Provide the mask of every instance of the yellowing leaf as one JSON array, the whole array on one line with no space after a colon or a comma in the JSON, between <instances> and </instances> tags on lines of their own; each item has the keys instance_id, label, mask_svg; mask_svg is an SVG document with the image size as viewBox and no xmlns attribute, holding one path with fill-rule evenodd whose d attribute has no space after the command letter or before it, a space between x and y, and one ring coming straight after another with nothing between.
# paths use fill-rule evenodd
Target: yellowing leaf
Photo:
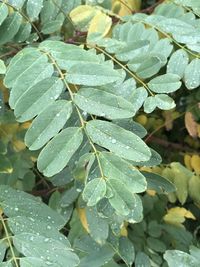
<instances>
[{"instance_id":1,"label":"yellowing leaf","mask_svg":"<svg viewBox=\"0 0 200 267\"><path fill-rule=\"evenodd\" d=\"M144 126L145 126L148 120L146 115L139 115L138 117L137 115L136 121Z\"/></svg>"},{"instance_id":2,"label":"yellowing leaf","mask_svg":"<svg viewBox=\"0 0 200 267\"><path fill-rule=\"evenodd\" d=\"M107 35L112 25L112 19L110 17L103 13L98 13L100 14L95 15L91 21L88 31L88 36L89 40L95 38L103 37Z\"/></svg>"},{"instance_id":3,"label":"yellowing leaf","mask_svg":"<svg viewBox=\"0 0 200 267\"><path fill-rule=\"evenodd\" d=\"M179 207L175 207L168 210L167 214L163 218L166 223L168 223L173 224L178 226L182 226L182 224L185 220L185 218L189 218L194 220L196 219L192 213L184 208Z\"/></svg>"},{"instance_id":4,"label":"yellowing leaf","mask_svg":"<svg viewBox=\"0 0 200 267\"><path fill-rule=\"evenodd\" d=\"M154 190L148 190L146 191L148 195L153 196L157 195L156 194L156 191Z\"/></svg>"},{"instance_id":5,"label":"yellowing leaf","mask_svg":"<svg viewBox=\"0 0 200 267\"><path fill-rule=\"evenodd\" d=\"M189 136L196 137L197 137L197 124L194 119L193 114L190 112L186 112L185 117L185 125L187 129L189 134L191 135Z\"/></svg>"},{"instance_id":6,"label":"yellowing leaf","mask_svg":"<svg viewBox=\"0 0 200 267\"><path fill-rule=\"evenodd\" d=\"M192 170L191 161L191 156L187 154L185 154L184 157L184 163L186 167L190 170Z\"/></svg>"},{"instance_id":7,"label":"yellowing leaf","mask_svg":"<svg viewBox=\"0 0 200 267\"><path fill-rule=\"evenodd\" d=\"M141 0L124 0L122 1L118 0L112 0L112 10L120 16L123 16L130 15L135 11L139 11L139 10L141 6Z\"/></svg>"},{"instance_id":8,"label":"yellowing leaf","mask_svg":"<svg viewBox=\"0 0 200 267\"><path fill-rule=\"evenodd\" d=\"M18 152L24 150L26 147L25 143L20 140L13 140L13 147L17 153Z\"/></svg>"},{"instance_id":9,"label":"yellowing leaf","mask_svg":"<svg viewBox=\"0 0 200 267\"><path fill-rule=\"evenodd\" d=\"M120 231L120 235L126 237L128 236L128 232L126 227L127 226L123 225Z\"/></svg>"},{"instance_id":10,"label":"yellowing leaf","mask_svg":"<svg viewBox=\"0 0 200 267\"><path fill-rule=\"evenodd\" d=\"M89 233L89 229L86 216L86 212L84 208L77 208L77 210L80 220L82 224L82 225L87 232Z\"/></svg>"},{"instance_id":11,"label":"yellowing leaf","mask_svg":"<svg viewBox=\"0 0 200 267\"><path fill-rule=\"evenodd\" d=\"M200 175L200 157L197 155L193 155L191 158L191 165L197 175Z\"/></svg>"},{"instance_id":12,"label":"yellowing leaf","mask_svg":"<svg viewBox=\"0 0 200 267\"><path fill-rule=\"evenodd\" d=\"M101 13L101 11L96 9L97 8L87 5L81 5L71 11L70 13L70 17L73 22L76 26L78 30L83 31L87 31L90 23L93 17L97 14Z\"/></svg>"}]
</instances>

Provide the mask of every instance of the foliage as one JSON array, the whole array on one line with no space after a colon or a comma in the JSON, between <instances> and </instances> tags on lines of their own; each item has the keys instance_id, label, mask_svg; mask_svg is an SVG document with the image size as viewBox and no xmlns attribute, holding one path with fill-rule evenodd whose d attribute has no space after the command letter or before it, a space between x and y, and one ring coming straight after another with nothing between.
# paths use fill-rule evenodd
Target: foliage
<instances>
[{"instance_id":1,"label":"foliage","mask_svg":"<svg viewBox=\"0 0 200 267\"><path fill-rule=\"evenodd\" d=\"M0 171L1 175L0 182L0 267L55 266L78 267L170 266L197 267L200 257L199 247L200 169L199 141L200 133L199 91L200 81L200 36L199 29L200 3L192 0L150 1L130 0L72 0L68 1L56 0L12 0L0 1Z\"/></svg>"}]
</instances>

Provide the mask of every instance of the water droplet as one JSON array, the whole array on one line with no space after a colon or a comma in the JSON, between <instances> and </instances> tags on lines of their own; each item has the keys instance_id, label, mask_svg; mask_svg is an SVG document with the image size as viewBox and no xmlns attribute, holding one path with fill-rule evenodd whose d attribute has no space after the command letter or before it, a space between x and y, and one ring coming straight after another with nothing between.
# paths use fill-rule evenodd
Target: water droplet
<instances>
[{"instance_id":1,"label":"water droplet","mask_svg":"<svg viewBox=\"0 0 200 267\"><path fill-rule=\"evenodd\" d=\"M15 206L15 211L16 211L20 210L16 207Z\"/></svg>"},{"instance_id":2,"label":"water droplet","mask_svg":"<svg viewBox=\"0 0 200 267\"><path fill-rule=\"evenodd\" d=\"M116 139L112 139L111 143L112 142L114 144L117 142Z\"/></svg>"}]
</instances>

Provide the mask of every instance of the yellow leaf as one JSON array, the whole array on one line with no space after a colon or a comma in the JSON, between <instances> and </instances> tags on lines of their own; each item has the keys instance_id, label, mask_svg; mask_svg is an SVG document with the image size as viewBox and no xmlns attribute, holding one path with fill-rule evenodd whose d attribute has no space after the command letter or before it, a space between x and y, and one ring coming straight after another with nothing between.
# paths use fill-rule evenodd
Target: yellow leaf
<instances>
[{"instance_id":1,"label":"yellow leaf","mask_svg":"<svg viewBox=\"0 0 200 267\"><path fill-rule=\"evenodd\" d=\"M169 209L163 219L167 223L174 224L180 226L182 226L182 224L185 220L185 218L189 218L194 220L196 219L192 213L184 208L179 207L176 207Z\"/></svg>"},{"instance_id":2,"label":"yellow leaf","mask_svg":"<svg viewBox=\"0 0 200 267\"><path fill-rule=\"evenodd\" d=\"M152 190L146 190L147 194L151 196L155 196L156 195L156 191Z\"/></svg>"},{"instance_id":3,"label":"yellow leaf","mask_svg":"<svg viewBox=\"0 0 200 267\"><path fill-rule=\"evenodd\" d=\"M200 124L197 125L197 131L199 139L200 137Z\"/></svg>"},{"instance_id":4,"label":"yellow leaf","mask_svg":"<svg viewBox=\"0 0 200 267\"><path fill-rule=\"evenodd\" d=\"M93 37L103 37L107 35L112 25L112 19L110 17L103 13L98 13L100 14L95 15L91 21L88 31L88 37L89 39Z\"/></svg>"},{"instance_id":5,"label":"yellow leaf","mask_svg":"<svg viewBox=\"0 0 200 267\"><path fill-rule=\"evenodd\" d=\"M191 165L197 175L200 175L200 157L197 155L193 155L191 158Z\"/></svg>"},{"instance_id":6,"label":"yellow leaf","mask_svg":"<svg viewBox=\"0 0 200 267\"><path fill-rule=\"evenodd\" d=\"M120 16L123 16L130 15L135 11L139 11L139 10L141 6L141 0L112 0L112 11L116 13Z\"/></svg>"},{"instance_id":7,"label":"yellow leaf","mask_svg":"<svg viewBox=\"0 0 200 267\"><path fill-rule=\"evenodd\" d=\"M70 13L70 17L72 21L80 31L87 31L90 23L94 16L97 14L101 13L101 11L96 9L97 8L87 5L81 5L71 11Z\"/></svg>"},{"instance_id":8,"label":"yellow leaf","mask_svg":"<svg viewBox=\"0 0 200 267\"><path fill-rule=\"evenodd\" d=\"M186 112L185 117L185 125L187 130L190 135L190 136L195 137L197 137L197 124L194 119L193 114L190 112Z\"/></svg>"},{"instance_id":9,"label":"yellow leaf","mask_svg":"<svg viewBox=\"0 0 200 267\"><path fill-rule=\"evenodd\" d=\"M123 225L120 231L120 235L126 237L128 236L128 232L126 227L127 226Z\"/></svg>"},{"instance_id":10,"label":"yellow leaf","mask_svg":"<svg viewBox=\"0 0 200 267\"><path fill-rule=\"evenodd\" d=\"M192 170L191 161L191 156L187 154L185 154L184 157L184 163L186 167L190 170Z\"/></svg>"},{"instance_id":11,"label":"yellow leaf","mask_svg":"<svg viewBox=\"0 0 200 267\"><path fill-rule=\"evenodd\" d=\"M25 143L23 141L19 140L13 140L13 147L16 152L18 152L24 150L26 147Z\"/></svg>"},{"instance_id":12,"label":"yellow leaf","mask_svg":"<svg viewBox=\"0 0 200 267\"><path fill-rule=\"evenodd\" d=\"M147 121L148 121L147 116L143 115L139 115L138 117L137 115L136 121L144 126L146 125Z\"/></svg>"},{"instance_id":13,"label":"yellow leaf","mask_svg":"<svg viewBox=\"0 0 200 267\"><path fill-rule=\"evenodd\" d=\"M87 232L89 233L89 229L86 216L86 212L84 208L77 208L77 210L80 220L82 224L82 225Z\"/></svg>"}]
</instances>

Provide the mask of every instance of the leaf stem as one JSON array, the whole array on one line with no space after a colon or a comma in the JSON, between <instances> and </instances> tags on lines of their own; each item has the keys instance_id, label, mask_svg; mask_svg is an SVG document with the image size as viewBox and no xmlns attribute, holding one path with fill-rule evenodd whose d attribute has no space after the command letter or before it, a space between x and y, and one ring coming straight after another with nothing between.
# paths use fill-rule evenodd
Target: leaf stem
<instances>
[{"instance_id":1,"label":"leaf stem","mask_svg":"<svg viewBox=\"0 0 200 267\"><path fill-rule=\"evenodd\" d=\"M5 238L8 242L12 256L12 260L14 261L16 267L19 267L19 265L17 261L17 259L15 255L11 241L10 242L11 237L8 232L8 230L6 224L5 224L3 216L2 216L0 212L0 220L2 223L6 236Z\"/></svg>"}]
</instances>

